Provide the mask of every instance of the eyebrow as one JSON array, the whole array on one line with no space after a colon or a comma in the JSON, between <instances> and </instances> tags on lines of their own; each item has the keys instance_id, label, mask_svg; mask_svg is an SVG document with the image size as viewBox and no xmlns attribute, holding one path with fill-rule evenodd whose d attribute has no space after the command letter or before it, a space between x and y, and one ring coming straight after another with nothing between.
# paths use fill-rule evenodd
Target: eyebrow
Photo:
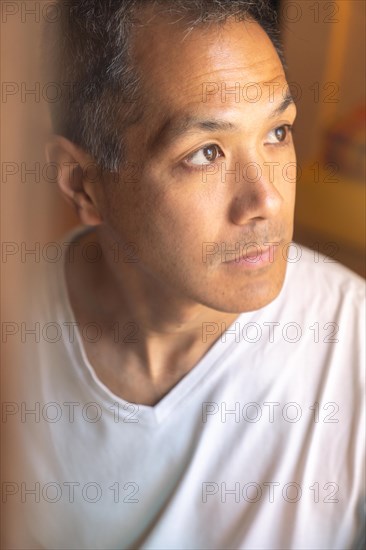
<instances>
[{"instance_id":1,"label":"eyebrow","mask_svg":"<svg viewBox=\"0 0 366 550\"><path fill-rule=\"evenodd\" d=\"M273 118L280 115L281 114L285 111L286 111L289 106L295 104L293 97L290 92L288 89L285 96L283 100L279 106L271 113L270 118Z\"/></svg>"},{"instance_id":2,"label":"eyebrow","mask_svg":"<svg viewBox=\"0 0 366 550\"><path fill-rule=\"evenodd\" d=\"M174 140L183 135L190 132L228 132L237 130L236 125L226 120L218 119L203 119L190 115L177 118L173 117L168 118L159 129L149 140L148 145L149 149L154 150L158 149L168 142ZM288 90L282 101L268 116L268 118L274 118L282 114L291 105L295 104L294 100L289 90Z\"/></svg>"}]
</instances>

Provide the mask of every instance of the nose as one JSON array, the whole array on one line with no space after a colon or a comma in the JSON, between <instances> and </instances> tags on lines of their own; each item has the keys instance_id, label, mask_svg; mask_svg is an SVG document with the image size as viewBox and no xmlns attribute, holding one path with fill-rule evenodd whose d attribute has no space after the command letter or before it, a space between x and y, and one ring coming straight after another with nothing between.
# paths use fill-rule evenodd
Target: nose
<instances>
[{"instance_id":1,"label":"nose","mask_svg":"<svg viewBox=\"0 0 366 550\"><path fill-rule=\"evenodd\" d=\"M275 184L281 183L276 173L273 174L263 162L252 162L244 166L240 183L236 183L234 188L234 195L230 205L230 217L232 222L237 225L244 225L252 221L268 220L274 218L280 211L284 200Z\"/></svg>"}]
</instances>

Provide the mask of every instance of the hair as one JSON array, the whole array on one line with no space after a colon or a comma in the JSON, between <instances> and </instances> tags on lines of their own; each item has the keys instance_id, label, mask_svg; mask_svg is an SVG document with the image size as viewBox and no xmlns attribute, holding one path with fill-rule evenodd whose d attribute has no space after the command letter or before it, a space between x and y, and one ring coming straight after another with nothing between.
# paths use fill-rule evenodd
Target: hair
<instances>
[{"instance_id":1,"label":"hair","mask_svg":"<svg viewBox=\"0 0 366 550\"><path fill-rule=\"evenodd\" d=\"M59 0L53 6L54 16L49 18L45 25L43 43L45 75L62 90L59 100L51 104L51 117L54 132L70 140L90 154L103 170L118 171L124 160L123 129L136 120L136 103L139 97L141 77L133 61L131 49L131 37L133 29L138 23L138 12L146 7L154 6L164 13L185 24L188 32L200 26L212 23L224 23L229 16L242 20L254 20L264 29L271 40L282 62L285 66L275 11L268 0Z\"/></svg>"}]
</instances>

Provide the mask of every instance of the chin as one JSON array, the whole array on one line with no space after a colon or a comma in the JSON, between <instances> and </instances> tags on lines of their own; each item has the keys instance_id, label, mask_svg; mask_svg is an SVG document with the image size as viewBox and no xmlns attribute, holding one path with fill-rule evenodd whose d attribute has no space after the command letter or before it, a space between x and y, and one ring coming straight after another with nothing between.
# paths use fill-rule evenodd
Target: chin
<instances>
[{"instance_id":1,"label":"chin","mask_svg":"<svg viewBox=\"0 0 366 550\"><path fill-rule=\"evenodd\" d=\"M217 288L216 296L209 300L205 300L204 305L221 312L237 314L258 310L268 305L277 298L281 291L284 283L286 271L286 262L274 269L272 269L265 273L249 277L242 276L239 281L227 280L219 285L212 285L210 289Z\"/></svg>"},{"instance_id":2,"label":"chin","mask_svg":"<svg viewBox=\"0 0 366 550\"><path fill-rule=\"evenodd\" d=\"M238 300L236 305L233 304L233 313L241 313L259 310L265 307L275 300L281 291L282 285L278 288L272 288L270 293L269 291L264 295L252 296L247 299L243 298L243 300Z\"/></svg>"},{"instance_id":3,"label":"chin","mask_svg":"<svg viewBox=\"0 0 366 550\"><path fill-rule=\"evenodd\" d=\"M214 307L213 309L227 313L237 314L254 311L264 308L277 298L280 292L281 288L276 288L269 292L264 295L256 296L235 296L232 300L228 300L226 304L217 304L218 307Z\"/></svg>"}]
</instances>

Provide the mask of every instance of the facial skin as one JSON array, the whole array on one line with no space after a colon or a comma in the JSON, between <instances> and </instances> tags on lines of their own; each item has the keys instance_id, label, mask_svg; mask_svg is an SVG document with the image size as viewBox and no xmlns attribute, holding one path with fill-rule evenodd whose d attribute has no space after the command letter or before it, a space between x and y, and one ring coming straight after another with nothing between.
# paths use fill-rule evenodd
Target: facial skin
<instances>
[{"instance_id":1,"label":"facial skin","mask_svg":"<svg viewBox=\"0 0 366 550\"><path fill-rule=\"evenodd\" d=\"M257 24L228 22L223 29L197 30L177 45L177 32L174 25L169 29L163 19L147 28L141 29L136 38L136 56L144 77L143 82L148 102L144 110L145 116L128 134L128 161L141 166L139 183L132 185L109 185L106 191L106 216L117 238L136 243L143 268L176 294L214 309L233 313L253 310L265 306L277 296L283 283L286 263L281 250L276 251L273 262L266 268L251 270L225 264L225 260L235 260L235 254L224 254L238 246L242 254L256 250L244 248L250 243L257 243L262 249L267 242L290 242L292 238L295 184L288 181L292 170L282 173L283 166L296 160L290 133L283 143L276 138L275 129L282 127L282 135L289 132L284 126L294 123L295 110L293 103L283 114L271 118L272 111L283 101L287 86L282 66L268 37ZM186 117L195 117L204 121L220 120L232 125L233 129L209 131L194 128L174 138L158 132L171 119L177 125ZM257 103L245 100L258 92L244 88L249 83L258 83L263 96ZM200 167L198 163L207 162L203 148L214 144L211 155L221 155L209 166ZM221 85L233 91L238 84L248 95L239 99L233 94L221 95ZM205 94L207 83L218 83L218 91ZM236 169L240 174L240 181L231 172ZM269 163L278 163L271 174ZM257 178L254 163L262 175ZM275 91L270 98L270 82Z\"/></svg>"},{"instance_id":2,"label":"facial skin","mask_svg":"<svg viewBox=\"0 0 366 550\"><path fill-rule=\"evenodd\" d=\"M104 253L100 265L80 266L79 276L69 277L74 306L87 319L86 309L92 295L93 309L101 319L119 318L137 323L143 336L134 352L156 380L166 380L166 367L173 356L180 375L172 376L170 385L191 368L212 343L202 345L201 330L203 321L234 321L238 314L262 308L276 298L283 284L286 268L283 247L292 240L295 193L294 173L295 153L289 126L293 124L297 112L291 101L282 113L273 114L284 103L287 87L283 67L270 40L258 24L229 20L222 26L201 27L188 34L181 25L158 15L152 18L146 12L146 24L135 32L134 56L143 77L143 117L124 132L128 165L138 166L135 181L130 181L131 169L95 182L79 174L72 178L61 175L60 188L76 205L83 223L98 226L91 240L100 242ZM61 164L72 157L82 167L88 162L88 155L65 140L59 137L49 156ZM271 243L280 243L271 254L271 261L262 267L249 268L230 261L241 255L255 252L254 242L263 250ZM115 262L111 251L116 243L134 243L137 263ZM258 87L262 95L258 101L247 101L258 93ZM224 91L239 89L240 97ZM257 83L257 88L248 89L248 83ZM179 354L185 354L185 361L178 362ZM170 386L163 384L159 396ZM291 162L290 169L282 169Z\"/></svg>"}]
</instances>

